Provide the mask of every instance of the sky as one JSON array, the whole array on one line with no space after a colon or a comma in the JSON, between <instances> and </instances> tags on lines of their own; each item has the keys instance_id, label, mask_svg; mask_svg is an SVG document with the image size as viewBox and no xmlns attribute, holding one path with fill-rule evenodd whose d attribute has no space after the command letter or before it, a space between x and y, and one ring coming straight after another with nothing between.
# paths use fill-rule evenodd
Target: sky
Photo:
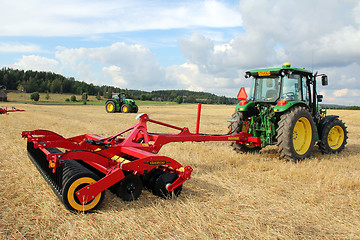
<instances>
[{"instance_id":1,"label":"sky","mask_svg":"<svg viewBox=\"0 0 360 240\"><path fill-rule=\"evenodd\" d=\"M273 67L281 67L284 62L290 62L293 67L302 67L328 76L329 86L318 85L318 93L324 96L324 103L348 105L360 105L360 2L356 0L305 0L301 1L277 0L141 0L126 1L122 0L61 0L2 0L0 20L0 67L39 71L49 71L97 85L109 85L123 88L147 91L177 89L209 92L221 96L236 97L240 87L250 87L249 79L244 79L244 72L253 69Z\"/></svg>"}]
</instances>

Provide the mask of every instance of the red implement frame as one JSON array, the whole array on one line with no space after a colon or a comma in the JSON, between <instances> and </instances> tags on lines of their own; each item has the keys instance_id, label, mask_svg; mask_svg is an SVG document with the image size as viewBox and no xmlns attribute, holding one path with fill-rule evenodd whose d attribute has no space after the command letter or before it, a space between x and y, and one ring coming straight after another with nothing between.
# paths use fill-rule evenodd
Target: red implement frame
<instances>
[{"instance_id":1,"label":"red implement frame","mask_svg":"<svg viewBox=\"0 0 360 240\"><path fill-rule=\"evenodd\" d=\"M8 109L7 107L3 108L0 108L0 114L6 114L10 112L25 111L25 110L16 109L15 107L11 107L13 108L9 110Z\"/></svg>"},{"instance_id":2,"label":"red implement frame","mask_svg":"<svg viewBox=\"0 0 360 240\"><path fill-rule=\"evenodd\" d=\"M77 191L76 194L79 200L87 199L91 199L91 196L96 196L101 192L110 187L124 178L124 171L128 171L138 176L143 175L155 168L159 168L165 171L173 172L178 175L178 179L167 187L168 191L172 191L190 178L192 170L190 166L183 167L176 161L168 157L157 155L161 148L167 143L193 141L197 142L206 141L235 141L242 144L251 144L255 146L260 146L261 142L260 138L251 136L250 134L241 132L233 135L212 135L198 134L199 128L201 106L199 103L196 132L198 133L193 134L186 127L182 128L165 123L150 119L147 114L140 114L137 118L140 122L115 135L106 138L102 138L96 135L91 135L87 134L69 138L65 138L51 131L43 130L26 131L22 132L22 136L34 144L34 148L39 149L44 153L49 164L49 168L55 172L62 162L71 159L81 160L99 171L105 174L104 178ZM175 129L181 133L175 134L147 133L147 121L156 124ZM60 153L52 153L48 150L52 148L64 149L67 150ZM125 137L121 136L126 133L129 134Z\"/></svg>"}]
</instances>

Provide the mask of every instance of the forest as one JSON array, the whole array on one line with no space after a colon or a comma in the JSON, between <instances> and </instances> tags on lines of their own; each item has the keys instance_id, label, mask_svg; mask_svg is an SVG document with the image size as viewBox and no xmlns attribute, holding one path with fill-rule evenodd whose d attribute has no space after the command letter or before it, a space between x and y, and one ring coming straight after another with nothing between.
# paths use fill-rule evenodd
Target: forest
<instances>
[{"instance_id":1,"label":"forest","mask_svg":"<svg viewBox=\"0 0 360 240\"><path fill-rule=\"evenodd\" d=\"M27 70L27 71L9 68L2 68L0 72L0 86L7 90L16 90L29 93L37 92L42 93L63 93L76 94L80 95L84 93L91 95L100 96L106 98L111 98L111 92L125 92L128 96L130 98L137 100L162 101L168 101L192 103L224 104L235 104L239 101L235 98L228 98L224 96L218 96L211 93L190 91L188 90L159 90L148 92L147 91L123 89L112 86L98 86L81 81L77 81L74 77L66 77L57 73L40 71Z\"/></svg>"}]
</instances>

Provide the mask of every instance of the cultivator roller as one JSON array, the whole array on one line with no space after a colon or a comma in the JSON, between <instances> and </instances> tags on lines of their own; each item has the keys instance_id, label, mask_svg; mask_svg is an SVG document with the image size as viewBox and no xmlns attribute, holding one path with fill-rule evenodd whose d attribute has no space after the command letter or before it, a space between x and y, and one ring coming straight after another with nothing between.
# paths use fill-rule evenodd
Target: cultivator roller
<instances>
[{"instance_id":1,"label":"cultivator roller","mask_svg":"<svg viewBox=\"0 0 360 240\"><path fill-rule=\"evenodd\" d=\"M105 138L91 134L81 135L69 138L65 138L58 134L47 130L23 131L22 136L27 139L27 149L29 157L67 209L77 212L87 212L98 208L103 200L106 188L110 190L123 200L128 201L136 200L140 195L144 187L155 195L165 199L180 195L183 183L191 178L192 167L188 166L183 167L180 163L168 157L157 155L162 146L171 142L200 141L233 141L244 144L262 145L260 139L252 137L247 133L241 133L233 135L212 135L198 134L198 123L197 127L197 133L192 134L187 127L182 128L150 119L147 114L141 114L136 118L140 121L131 127L115 135ZM181 131L177 134L147 133L147 121ZM121 137L126 133L127 137Z\"/></svg>"}]
</instances>

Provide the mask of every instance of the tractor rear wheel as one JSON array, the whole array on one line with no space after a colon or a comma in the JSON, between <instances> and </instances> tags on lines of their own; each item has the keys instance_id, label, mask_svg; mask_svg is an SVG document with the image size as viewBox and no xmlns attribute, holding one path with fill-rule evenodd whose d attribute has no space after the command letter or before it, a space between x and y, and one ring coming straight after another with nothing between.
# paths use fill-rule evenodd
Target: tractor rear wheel
<instances>
[{"instance_id":1,"label":"tractor rear wheel","mask_svg":"<svg viewBox=\"0 0 360 240\"><path fill-rule=\"evenodd\" d=\"M297 161L302 160L311 156L315 142L315 125L312 117L309 111L304 107L296 107L291 109L282 115L281 115L277 130L277 144L279 148L280 157L289 160Z\"/></svg>"},{"instance_id":2,"label":"tractor rear wheel","mask_svg":"<svg viewBox=\"0 0 360 240\"><path fill-rule=\"evenodd\" d=\"M344 148L347 142L347 130L345 125L340 119L336 118L328 124L323 127L320 139L321 140L318 144L320 149L322 153L337 153L341 152Z\"/></svg>"},{"instance_id":3,"label":"tractor rear wheel","mask_svg":"<svg viewBox=\"0 0 360 240\"><path fill-rule=\"evenodd\" d=\"M100 179L97 175L79 163L74 160L69 160L65 162L63 177L63 186L61 196L62 194L62 201L67 209L71 211L78 212L87 212L98 208L102 202L104 198L105 192L101 192L90 201L86 203L80 202L76 195L76 192L86 186L96 182Z\"/></svg>"},{"instance_id":4,"label":"tractor rear wheel","mask_svg":"<svg viewBox=\"0 0 360 240\"><path fill-rule=\"evenodd\" d=\"M247 113L243 112L236 111L232 116L232 119L236 121L229 125L229 134L237 134L241 132L248 132L249 126L250 125L244 123L247 122L250 124L250 119L247 115ZM244 153L251 152L259 152L261 149L261 147L256 146L249 144L239 144L235 142L231 143L231 146L232 144L234 150L239 153L246 152Z\"/></svg>"},{"instance_id":5,"label":"tractor rear wheel","mask_svg":"<svg viewBox=\"0 0 360 240\"><path fill-rule=\"evenodd\" d=\"M130 113L131 112L131 108L130 105L126 104L123 104L121 107L121 112L124 113Z\"/></svg>"},{"instance_id":6,"label":"tractor rear wheel","mask_svg":"<svg viewBox=\"0 0 360 240\"><path fill-rule=\"evenodd\" d=\"M114 113L116 110L116 106L114 102L113 101L109 101L108 103L107 101L105 108L107 113Z\"/></svg>"}]
</instances>

